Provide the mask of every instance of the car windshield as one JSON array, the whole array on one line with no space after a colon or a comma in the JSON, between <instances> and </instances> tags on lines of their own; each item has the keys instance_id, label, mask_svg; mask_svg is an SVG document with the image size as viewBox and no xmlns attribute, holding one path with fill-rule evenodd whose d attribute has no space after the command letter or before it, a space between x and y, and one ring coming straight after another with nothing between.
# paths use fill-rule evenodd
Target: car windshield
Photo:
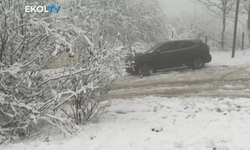
<instances>
[{"instance_id":1,"label":"car windshield","mask_svg":"<svg viewBox=\"0 0 250 150\"><path fill-rule=\"evenodd\" d=\"M148 53L152 53L153 52L163 44L163 42L161 43L159 43L151 48L147 51L145 52Z\"/></svg>"}]
</instances>

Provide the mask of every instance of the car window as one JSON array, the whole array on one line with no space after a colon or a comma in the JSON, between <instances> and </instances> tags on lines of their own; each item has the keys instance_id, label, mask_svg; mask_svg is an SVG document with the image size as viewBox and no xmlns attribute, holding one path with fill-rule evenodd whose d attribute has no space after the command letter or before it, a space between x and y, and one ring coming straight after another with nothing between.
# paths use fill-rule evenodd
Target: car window
<instances>
[{"instance_id":1,"label":"car window","mask_svg":"<svg viewBox=\"0 0 250 150\"><path fill-rule=\"evenodd\" d=\"M158 44L154 46L147 51L145 52L150 53L154 51L159 48L162 44L163 43L158 43Z\"/></svg>"},{"instance_id":2,"label":"car window","mask_svg":"<svg viewBox=\"0 0 250 150\"><path fill-rule=\"evenodd\" d=\"M196 45L196 43L189 41L179 41L178 43L177 41L176 49L179 49L188 48Z\"/></svg>"},{"instance_id":3,"label":"car window","mask_svg":"<svg viewBox=\"0 0 250 150\"><path fill-rule=\"evenodd\" d=\"M177 44L174 42L170 42L168 43L167 43L160 47L159 51L162 52L171 51L169 50L173 50L177 47L175 45Z\"/></svg>"},{"instance_id":4,"label":"car window","mask_svg":"<svg viewBox=\"0 0 250 150\"><path fill-rule=\"evenodd\" d=\"M197 43L189 41L186 42L186 47L192 47L196 45L197 45Z\"/></svg>"}]
</instances>

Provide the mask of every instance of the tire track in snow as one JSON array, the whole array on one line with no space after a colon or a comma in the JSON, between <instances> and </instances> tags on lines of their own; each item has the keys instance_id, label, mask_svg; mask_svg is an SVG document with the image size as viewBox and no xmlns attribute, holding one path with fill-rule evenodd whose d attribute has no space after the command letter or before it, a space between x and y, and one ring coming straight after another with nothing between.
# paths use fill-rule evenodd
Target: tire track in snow
<instances>
[{"instance_id":1,"label":"tire track in snow","mask_svg":"<svg viewBox=\"0 0 250 150\"><path fill-rule=\"evenodd\" d=\"M126 77L117 82L117 84L113 86L111 91L109 93L110 98L130 98L148 96L152 95L159 96L172 97L183 96L187 97L191 96L216 97L232 97L230 98L245 97L250 98L250 80L250 70L246 67L228 67L220 68L216 67L214 68L206 68L202 70L196 71L188 70L190 71L171 72L163 74L157 74L153 76L140 79L140 77L130 76L132 77Z\"/></svg>"}]
</instances>

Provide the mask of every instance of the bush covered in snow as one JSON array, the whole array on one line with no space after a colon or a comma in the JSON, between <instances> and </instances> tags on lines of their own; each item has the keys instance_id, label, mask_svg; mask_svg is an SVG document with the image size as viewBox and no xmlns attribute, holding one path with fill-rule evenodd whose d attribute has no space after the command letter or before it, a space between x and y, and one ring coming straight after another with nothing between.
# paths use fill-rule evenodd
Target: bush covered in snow
<instances>
[{"instance_id":1,"label":"bush covered in snow","mask_svg":"<svg viewBox=\"0 0 250 150\"><path fill-rule=\"evenodd\" d=\"M73 1L66 1L59 5L63 8L59 14L51 13L52 14L24 13L24 5L55 4L57 2L48 0L39 2L33 2L26 0L13 1L11 0L2 0L0 4L0 144L7 141L11 141L17 138L23 139L42 130L44 126L51 125L58 127L63 132L71 132L73 125L82 125L104 110L109 106L107 91L108 93L109 88L119 75L123 64L121 60L129 51L128 47L136 42L156 42L166 37L167 33L165 27L164 18L158 4L151 0L104 1L95 0ZM54 61L61 52L68 52L69 56L73 56L77 57L70 67L63 71L55 74L47 74L44 68Z\"/></svg>"}]
</instances>

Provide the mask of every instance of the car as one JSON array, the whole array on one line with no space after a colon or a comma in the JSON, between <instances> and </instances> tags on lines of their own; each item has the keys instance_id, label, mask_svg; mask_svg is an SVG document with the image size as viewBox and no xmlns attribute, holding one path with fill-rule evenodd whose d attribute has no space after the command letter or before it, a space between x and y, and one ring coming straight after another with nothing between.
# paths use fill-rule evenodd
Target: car
<instances>
[{"instance_id":1,"label":"car","mask_svg":"<svg viewBox=\"0 0 250 150\"><path fill-rule=\"evenodd\" d=\"M205 64L212 61L212 57L210 53L210 47L206 44L201 41L203 40L195 39L186 39L182 40L176 40L160 42L147 51L143 53L135 53L127 57L125 61L126 65L126 72L133 74L140 74L144 76L148 76L158 71L177 69L184 68L188 67L194 69L200 69L204 68Z\"/></svg>"}]
</instances>

